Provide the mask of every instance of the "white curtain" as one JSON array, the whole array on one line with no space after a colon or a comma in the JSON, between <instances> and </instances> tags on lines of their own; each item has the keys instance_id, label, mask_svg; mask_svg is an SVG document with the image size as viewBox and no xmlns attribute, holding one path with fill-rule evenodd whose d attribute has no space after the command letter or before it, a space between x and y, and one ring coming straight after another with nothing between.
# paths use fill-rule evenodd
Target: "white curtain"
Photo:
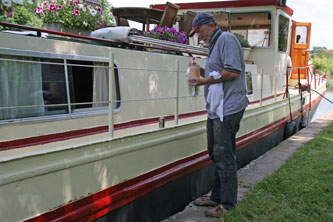
<instances>
[{"instance_id":1,"label":"white curtain","mask_svg":"<svg viewBox=\"0 0 333 222\"><path fill-rule=\"evenodd\" d=\"M96 63L93 65L98 66L105 66L105 68L99 67L94 67L93 86L93 107L109 106L108 105L108 103L94 103L97 102L107 101L109 100L108 91L109 86L108 66L105 65L105 63Z\"/></svg>"},{"instance_id":2,"label":"white curtain","mask_svg":"<svg viewBox=\"0 0 333 222\"><path fill-rule=\"evenodd\" d=\"M0 120L12 119L16 118L29 117L43 115L44 111L44 107L42 107L44 104L43 100L41 64L33 63L28 63L9 61L0 61ZM3 107L30 106L32 105L40 105L42 106L31 108L16 108L8 109ZM10 58L8 55L8 57L2 56L2 58Z\"/></svg>"}]
</instances>

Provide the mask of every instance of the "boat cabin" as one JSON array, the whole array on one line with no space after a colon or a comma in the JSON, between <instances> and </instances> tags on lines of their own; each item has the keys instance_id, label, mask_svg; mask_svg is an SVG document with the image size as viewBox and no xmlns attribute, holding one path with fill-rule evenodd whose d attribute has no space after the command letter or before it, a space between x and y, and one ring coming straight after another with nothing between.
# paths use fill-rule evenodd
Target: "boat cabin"
<instances>
[{"instance_id":1,"label":"boat cabin","mask_svg":"<svg viewBox=\"0 0 333 222\"><path fill-rule=\"evenodd\" d=\"M26 46L22 39L22 35L3 33L3 39L0 50L1 78L2 97L0 115L0 124L11 124L25 122L59 120L96 117L108 114L109 94L109 50L116 51L120 50L113 63L114 71L114 100L113 104L116 120L120 123L145 118L156 118L173 115L173 108L164 109L157 108L154 101L149 102L144 100L154 99L157 94L163 97L169 97L168 87L162 89L160 84L154 83L157 77L151 77L146 67L156 67L149 58L155 58L157 67L162 69L161 61L170 61L163 64L164 69L169 72L170 77L167 81L173 86L175 61L163 58L177 58L181 64L177 71L181 74L181 83L187 88L184 74L191 55L197 58L197 62L203 67L208 48L198 47L199 42L196 35L188 41L189 45L148 38L138 35L129 35L124 43L104 39L102 43L90 37L82 37L76 40L70 39L58 38L51 35L46 39L24 36L29 39L30 44ZM122 19L135 19L143 24L143 28L148 30L151 23L170 26L184 30L188 30L194 15L200 12L208 12L213 14L221 29L239 35L249 43L249 49L244 49L244 54L249 53L246 62L247 87L249 100L253 103L262 102L269 97L276 100L285 93L287 80L292 79L298 81L298 71L294 69L291 77L286 69L291 66L307 66L308 52L311 25L304 23L296 23L291 20L293 10L278 1L268 0L261 1L232 1L192 3L153 5L149 8L118 8L112 9L119 24ZM182 96L189 96L184 104L183 113L203 111L204 101L197 99L195 105L185 89ZM135 71L138 67L147 80L145 90L137 88L144 85L133 84L132 76L126 76ZM142 105L139 112L129 114L131 108L126 108L132 99L150 104L147 111ZM95 123L93 128L101 129L102 122ZM145 63L137 58L142 54L146 58ZM300 78L306 78L304 68L300 73ZM8 138L16 138L15 134L11 134ZM164 54L170 50L177 53ZM172 90L176 95L178 90ZM68 34L72 38L77 36ZM42 48L36 46L46 45ZM122 61L124 54L126 59ZM110 48L105 47L108 43Z\"/></svg>"}]
</instances>

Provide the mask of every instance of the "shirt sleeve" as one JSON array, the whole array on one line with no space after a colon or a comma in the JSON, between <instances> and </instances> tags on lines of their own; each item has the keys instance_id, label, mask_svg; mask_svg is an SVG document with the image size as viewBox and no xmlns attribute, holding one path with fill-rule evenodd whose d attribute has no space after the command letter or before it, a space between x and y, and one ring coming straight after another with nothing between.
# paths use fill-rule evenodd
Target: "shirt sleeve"
<instances>
[{"instance_id":1,"label":"shirt sleeve","mask_svg":"<svg viewBox=\"0 0 333 222\"><path fill-rule=\"evenodd\" d=\"M223 65L225 70L239 74L241 74L242 70L242 63L244 63L244 61L242 53L242 49L236 37L233 35L229 33L223 33L223 35L220 42L222 45L222 50L220 50L220 57L221 55Z\"/></svg>"}]
</instances>

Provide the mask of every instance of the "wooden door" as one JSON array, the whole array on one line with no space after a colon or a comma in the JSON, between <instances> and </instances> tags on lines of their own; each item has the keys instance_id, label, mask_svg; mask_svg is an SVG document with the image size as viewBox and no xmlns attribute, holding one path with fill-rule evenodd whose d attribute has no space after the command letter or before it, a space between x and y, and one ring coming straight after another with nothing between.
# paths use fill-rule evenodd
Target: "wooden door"
<instances>
[{"instance_id":1,"label":"wooden door","mask_svg":"<svg viewBox=\"0 0 333 222\"><path fill-rule=\"evenodd\" d=\"M294 22L293 20L292 29L291 50L291 54L292 66L293 68L300 67L305 67L308 65L309 55L310 36L311 30L311 23L306 23ZM307 73L307 69L300 69L300 77L301 79L305 79L307 78L306 73ZM294 79L298 79L298 70L292 70L292 73L291 78Z\"/></svg>"}]
</instances>

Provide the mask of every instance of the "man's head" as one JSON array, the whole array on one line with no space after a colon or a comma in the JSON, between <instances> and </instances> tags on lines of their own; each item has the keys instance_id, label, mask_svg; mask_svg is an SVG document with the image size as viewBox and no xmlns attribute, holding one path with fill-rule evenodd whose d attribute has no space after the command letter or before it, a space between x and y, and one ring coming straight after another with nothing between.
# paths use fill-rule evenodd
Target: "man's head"
<instances>
[{"instance_id":1,"label":"man's head","mask_svg":"<svg viewBox=\"0 0 333 222\"><path fill-rule=\"evenodd\" d=\"M214 18L214 16L208 13L203 12L196 15L192 22L192 29L190 33L189 32L189 37L192 37L196 32L198 35L200 40L204 40L207 43L209 43L210 38L216 29L216 24L217 24Z\"/></svg>"}]
</instances>

